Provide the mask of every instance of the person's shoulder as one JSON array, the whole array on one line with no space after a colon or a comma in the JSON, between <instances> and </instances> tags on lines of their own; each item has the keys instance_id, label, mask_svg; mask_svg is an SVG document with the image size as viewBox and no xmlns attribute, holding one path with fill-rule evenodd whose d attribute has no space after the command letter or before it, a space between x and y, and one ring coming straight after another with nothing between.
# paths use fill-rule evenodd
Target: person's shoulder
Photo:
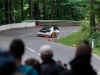
<instances>
[{"instance_id":1,"label":"person's shoulder","mask_svg":"<svg viewBox=\"0 0 100 75\"><path fill-rule=\"evenodd\" d=\"M18 65L19 70L20 69L25 69L23 70L27 69L25 70L30 70L34 67L27 65Z\"/></svg>"},{"instance_id":2,"label":"person's shoulder","mask_svg":"<svg viewBox=\"0 0 100 75\"><path fill-rule=\"evenodd\" d=\"M74 71L68 70L65 70L61 71L59 75L75 75Z\"/></svg>"},{"instance_id":3,"label":"person's shoulder","mask_svg":"<svg viewBox=\"0 0 100 75\"><path fill-rule=\"evenodd\" d=\"M60 64L55 63L56 66L58 67L62 67L62 65Z\"/></svg>"},{"instance_id":4,"label":"person's shoulder","mask_svg":"<svg viewBox=\"0 0 100 75\"><path fill-rule=\"evenodd\" d=\"M19 70L26 75L27 74L32 75L34 75L32 74L37 75L37 71L35 70L33 66L25 65L18 65Z\"/></svg>"},{"instance_id":5,"label":"person's shoulder","mask_svg":"<svg viewBox=\"0 0 100 75\"><path fill-rule=\"evenodd\" d=\"M18 69L23 72L24 70L24 72L28 71L32 69L32 67L27 65L18 65Z\"/></svg>"}]
</instances>

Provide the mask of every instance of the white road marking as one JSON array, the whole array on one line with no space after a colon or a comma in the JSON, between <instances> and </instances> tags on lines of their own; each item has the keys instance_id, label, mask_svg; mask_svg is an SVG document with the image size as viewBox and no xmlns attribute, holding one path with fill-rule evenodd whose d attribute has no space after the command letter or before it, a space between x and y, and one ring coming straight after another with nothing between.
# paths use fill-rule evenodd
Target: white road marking
<instances>
[{"instance_id":1,"label":"white road marking","mask_svg":"<svg viewBox=\"0 0 100 75\"><path fill-rule=\"evenodd\" d=\"M33 52L34 52L36 51L28 47L25 47L28 49Z\"/></svg>"},{"instance_id":2,"label":"white road marking","mask_svg":"<svg viewBox=\"0 0 100 75\"><path fill-rule=\"evenodd\" d=\"M39 53L36 54L41 55Z\"/></svg>"},{"instance_id":3,"label":"white road marking","mask_svg":"<svg viewBox=\"0 0 100 75\"><path fill-rule=\"evenodd\" d=\"M29 33L31 34L26 34L19 37L23 37L34 34L35 33Z\"/></svg>"},{"instance_id":4,"label":"white road marking","mask_svg":"<svg viewBox=\"0 0 100 75\"><path fill-rule=\"evenodd\" d=\"M28 47L25 47L28 49L33 52L37 52L36 51ZM38 53L36 54L40 56L40 54Z\"/></svg>"}]
</instances>

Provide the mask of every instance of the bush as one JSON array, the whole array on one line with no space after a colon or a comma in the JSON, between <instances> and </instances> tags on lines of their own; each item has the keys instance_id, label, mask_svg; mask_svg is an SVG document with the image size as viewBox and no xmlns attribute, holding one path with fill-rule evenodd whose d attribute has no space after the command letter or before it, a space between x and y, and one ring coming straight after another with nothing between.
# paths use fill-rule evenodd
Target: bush
<instances>
[{"instance_id":1,"label":"bush","mask_svg":"<svg viewBox=\"0 0 100 75\"><path fill-rule=\"evenodd\" d=\"M82 27L80 29L81 33L85 33L83 34L82 34L84 38L83 37L83 41L84 39L89 41L91 45L92 43L92 39L94 39L94 42L95 48L100 48L100 33L97 29L96 32L94 27L90 28L90 23L90 22L84 20L81 24L80 26ZM90 29L93 30L91 32L92 34L90 36Z\"/></svg>"},{"instance_id":2,"label":"bush","mask_svg":"<svg viewBox=\"0 0 100 75\"><path fill-rule=\"evenodd\" d=\"M100 48L100 32L99 31L95 31L92 36L91 38L94 38L95 46L95 48Z\"/></svg>"},{"instance_id":3,"label":"bush","mask_svg":"<svg viewBox=\"0 0 100 75\"><path fill-rule=\"evenodd\" d=\"M90 31L90 24L89 26L90 22L88 21L84 21L86 20L82 21L81 25L80 26L80 31L83 31L81 32L86 31Z\"/></svg>"}]
</instances>

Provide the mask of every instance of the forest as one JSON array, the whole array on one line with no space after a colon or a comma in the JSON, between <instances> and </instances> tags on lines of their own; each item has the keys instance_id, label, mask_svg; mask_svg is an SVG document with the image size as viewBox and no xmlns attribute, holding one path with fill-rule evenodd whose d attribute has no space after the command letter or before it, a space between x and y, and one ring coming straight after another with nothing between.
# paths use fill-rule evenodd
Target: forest
<instances>
[{"instance_id":1,"label":"forest","mask_svg":"<svg viewBox=\"0 0 100 75\"><path fill-rule=\"evenodd\" d=\"M0 0L0 25L2 24L17 23L21 22L25 20L73 20L80 21L85 19L86 17L88 20L91 19L93 25L93 20L96 19L100 20L99 19L100 15L100 0Z\"/></svg>"}]
</instances>

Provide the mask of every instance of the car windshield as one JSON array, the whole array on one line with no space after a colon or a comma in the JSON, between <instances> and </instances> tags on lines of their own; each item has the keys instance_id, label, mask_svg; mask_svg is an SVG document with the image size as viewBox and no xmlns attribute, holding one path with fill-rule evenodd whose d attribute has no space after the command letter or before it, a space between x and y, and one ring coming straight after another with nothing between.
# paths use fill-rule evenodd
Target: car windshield
<instances>
[{"instance_id":1,"label":"car windshield","mask_svg":"<svg viewBox=\"0 0 100 75\"><path fill-rule=\"evenodd\" d=\"M47 30L50 30L51 26L45 26L41 29Z\"/></svg>"}]
</instances>

